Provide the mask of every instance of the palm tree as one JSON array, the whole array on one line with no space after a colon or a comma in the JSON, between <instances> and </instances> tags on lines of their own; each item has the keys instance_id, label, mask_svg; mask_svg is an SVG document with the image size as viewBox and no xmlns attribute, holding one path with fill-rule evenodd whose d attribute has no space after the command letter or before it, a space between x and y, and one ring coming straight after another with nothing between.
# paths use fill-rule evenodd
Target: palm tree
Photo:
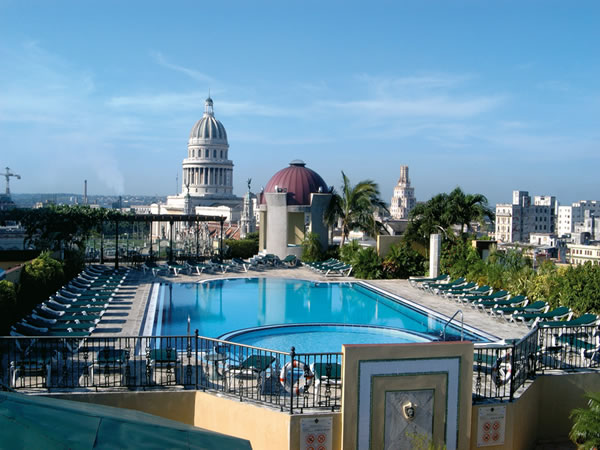
<instances>
[{"instance_id":1,"label":"palm tree","mask_svg":"<svg viewBox=\"0 0 600 450\"><path fill-rule=\"evenodd\" d=\"M569 417L575 421L569 434L570 439L582 449L592 449L600 447L600 392L586 394L585 397L589 399L588 408L578 408L573 410Z\"/></svg>"},{"instance_id":2,"label":"palm tree","mask_svg":"<svg viewBox=\"0 0 600 450\"><path fill-rule=\"evenodd\" d=\"M488 207L487 198L481 194L466 194L458 187L449 194L441 193L436 195L425 203L419 204L411 211L409 226L405 234L407 238L426 243L430 234L439 232L441 229L448 237L451 225L460 225L461 234L470 230L470 223L474 221L482 221L486 218L494 219L494 212Z\"/></svg>"},{"instance_id":3,"label":"palm tree","mask_svg":"<svg viewBox=\"0 0 600 450\"><path fill-rule=\"evenodd\" d=\"M452 223L460 226L461 233L465 233L465 225L467 234L470 230L470 226L471 222L476 221L482 222L486 217L493 221L495 213L488 206L488 199L482 194L465 194L460 187L456 187L449 195L448 200L449 213L452 217Z\"/></svg>"},{"instance_id":4,"label":"palm tree","mask_svg":"<svg viewBox=\"0 0 600 450\"><path fill-rule=\"evenodd\" d=\"M356 228L368 234L373 235L383 230L383 225L373 217L377 209L388 210L385 204L380 198L380 193L377 184L371 180L364 180L352 187L350 181L342 170L343 183L341 187L341 195L332 189L332 198L325 214L325 220L328 225L332 226L340 220L342 229L342 237L341 246L343 246L350 232Z\"/></svg>"}]
</instances>

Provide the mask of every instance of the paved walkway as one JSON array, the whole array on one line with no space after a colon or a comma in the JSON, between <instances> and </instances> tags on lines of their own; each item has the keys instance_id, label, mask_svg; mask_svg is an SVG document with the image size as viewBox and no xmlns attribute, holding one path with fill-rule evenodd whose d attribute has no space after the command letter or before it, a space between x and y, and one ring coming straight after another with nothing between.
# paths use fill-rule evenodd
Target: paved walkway
<instances>
[{"instance_id":1,"label":"paved walkway","mask_svg":"<svg viewBox=\"0 0 600 450\"><path fill-rule=\"evenodd\" d=\"M327 281L358 281L352 277L325 277L305 267L286 268L266 268L244 272L227 272L223 274L211 274L189 275L185 274L153 277L151 273L144 273L140 270L131 270L128 279L108 308L92 336L138 336L143 325L147 305L153 284L161 282L171 283L175 282L179 283L194 282L214 278L261 277L286 278ZM413 288L407 280L368 280L368 284L414 302L451 318L458 308L463 311L465 324L479 329L500 339L519 338L528 333L528 328L522 325L510 324L501 319L497 319L450 300Z\"/></svg>"}]
</instances>

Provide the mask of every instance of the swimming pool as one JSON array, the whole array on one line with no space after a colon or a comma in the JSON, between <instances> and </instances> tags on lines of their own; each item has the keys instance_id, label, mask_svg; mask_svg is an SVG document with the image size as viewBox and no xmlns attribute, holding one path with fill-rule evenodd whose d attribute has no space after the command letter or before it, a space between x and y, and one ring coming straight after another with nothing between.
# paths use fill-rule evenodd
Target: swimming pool
<instances>
[{"instance_id":1,"label":"swimming pool","mask_svg":"<svg viewBox=\"0 0 600 450\"><path fill-rule=\"evenodd\" d=\"M420 342L440 339L445 321L442 317L403 302L399 299L384 295L360 283L353 282L330 283L274 278L233 278L214 280L198 283L162 285L158 294L153 330L153 335L166 336L186 335L189 315L191 331L197 329L201 336L216 338L230 336L234 341L288 352L290 348L276 348L266 343L275 343L275 336L308 331L316 337L309 338L316 343L308 350L296 351L319 352L323 345L317 344L326 340L340 351L342 343L356 343L356 333L364 332L365 343ZM361 330L344 327L335 329L316 329L280 328L268 330L249 336L232 332L269 326L288 324L311 324L311 328L320 325L359 325L367 327ZM465 329L465 339L477 342L487 341L484 337ZM447 337L460 339L460 330L451 324L446 331ZM291 341L287 338L282 341L286 347ZM307 333L297 337L308 337Z\"/></svg>"}]
</instances>

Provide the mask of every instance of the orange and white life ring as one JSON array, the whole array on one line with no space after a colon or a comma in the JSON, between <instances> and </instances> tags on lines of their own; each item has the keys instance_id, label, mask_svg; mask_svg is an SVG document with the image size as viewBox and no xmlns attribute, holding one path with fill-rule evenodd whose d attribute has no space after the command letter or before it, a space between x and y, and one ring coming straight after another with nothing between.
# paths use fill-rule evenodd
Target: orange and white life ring
<instances>
[{"instance_id":1,"label":"orange and white life ring","mask_svg":"<svg viewBox=\"0 0 600 450\"><path fill-rule=\"evenodd\" d=\"M294 385L294 394L299 395L301 387L307 386L311 386L315 377L307 365L302 362L295 360L292 361L287 362L282 368L280 372L280 382L286 392L291 393L292 391L292 373L296 368L296 372L299 372L299 375L293 377Z\"/></svg>"}]
</instances>

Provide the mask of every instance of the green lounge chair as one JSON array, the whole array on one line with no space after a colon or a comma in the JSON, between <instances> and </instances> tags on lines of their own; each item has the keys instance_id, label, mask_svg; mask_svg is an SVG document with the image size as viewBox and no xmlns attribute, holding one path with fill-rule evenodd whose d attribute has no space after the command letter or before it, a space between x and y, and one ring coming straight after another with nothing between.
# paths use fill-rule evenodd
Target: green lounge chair
<instances>
[{"instance_id":1,"label":"green lounge chair","mask_svg":"<svg viewBox=\"0 0 600 450\"><path fill-rule=\"evenodd\" d=\"M248 272L248 270L252 265L252 263L248 261L244 261L243 259L234 257L233 259L232 257L232 263L235 267L240 268L245 272Z\"/></svg>"},{"instance_id":2,"label":"green lounge chair","mask_svg":"<svg viewBox=\"0 0 600 450\"><path fill-rule=\"evenodd\" d=\"M63 337L86 337L90 335L90 331L80 330L71 330L69 329L56 331L50 330L45 327L38 327L23 322L19 322L11 327L11 335L16 336L27 336L36 337L40 336Z\"/></svg>"},{"instance_id":3,"label":"green lounge chair","mask_svg":"<svg viewBox=\"0 0 600 450\"><path fill-rule=\"evenodd\" d=\"M24 319L26 322L39 327L46 327L52 330L88 330L91 332L94 330L95 326L99 319L88 321L80 321L79 319L69 320L50 319L42 317L34 313Z\"/></svg>"},{"instance_id":4,"label":"green lounge chair","mask_svg":"<svg viewBox=\"0 0 600 450\"><path fill-rule=\"evenodd\" d=\"M84 311L87 313L100 313L105 311L108 305L106 304L97 305L93 304L81 305L70 304L66 305L55 301L52 298L44 303L45 306L55 311L62 311L74 314Z\"/></svg>"},{"instance_id":5,"label":"green lounge chair","mask_svg":"<svg viewBox=\"0 0 600 450\"><path fill-rule=\"evenodd\" d=\"M460 301L460 298L466 296L482 296L492 294L493 288L487 285L484 285L471 290L461 291L457 289L457 290L452 296L448 296L448 298L452 298L456 300L456 301Z\"/></svg>"},{"instance_id":6,"label":"green lounge chair","mask_svg":"<svg viewBox=\"0 0 600 450\"><path fill-rule=\"evenodd\" d=\"M288 255L282 260L281 261L282 265L286 265L290 267L294 267L297 266L298 262L298 260L296 256L294 255Z\"/></svg>"},{"instance_id":7,"label":"green lounge chair","mask_svg":"<svg viewBox=\"0 0 600 450\"><path fill-rule=\"evenodd\" d=\"M526 306L529 300L523 295L519 295L505 300L492 300L476 302L471 303L471 307L479 309L483 311L489 309L497 307L507 307Z\"/></svg>"},{"instance_id":8,"label":"green lounge chair","mask_svg":"<svg viewBox=\"0 0 600 450\"><path fill-rule=\"evenodd\" d=\"M488 310L490 314L494 316L501 317L508 321L510 320L510 315L514 314L529 313L540 313L547 312L549 308L549 304L544 301L537 301L533 303L523 306L517 306L513 307L509 306L503 307L493 307Z\"/></svg>"},{"instance_id":9,"label":"green lounge chair","mask_svg":"<svg viewBox=\"0 0 600 450\"><path fill-rule=\"evenodd\" d=\"M350 265L342 263L339 264L334 266L332 266L325 271L324 270L324 274L326 277L330 275L337 274L341 275L342 276L349 276L353 269L354 268Z\"/></svg>"},{"instance_id":10,"label":"green lounge chair","mask_svg":"<svg viewBox=\"0 0 600 450\"><path fill-rule=\"evenodd\" d=\"M50 319L55 319L63 321L70 321L79 320L80 322L89 321L96 322L100 320L105 311L104 309L99 313L89 313L81 312L73 314L62 311L55 311L43 304L33 310L33 312L43 318Z\"/></svg>"},{"instance_id":11,"label":"green lounge chair","mask_svg":"<svg viewBox=\"0 0 600 450\"><path fill-rule=\"evenodd\" d=\"M456 299L464 304L468 304L476 302L492 300L499 300L509 296L510 294L508 291L502 290L489 295L475 295L471 296L467 294L463 296Z\"/></svg>"},{"instance_id":12,"label":"green lounge chair","mask_svg":"<svg viewBox=\"0 0 600 450\"><path fill-rule=\"evenodd\" d=\"M573 327L593 325L599 321L598 316L594 314L584 314L576 319L561 321L549 321L539 322L539 326L543 328Z\"/></svg>"},{"instance_id":13,"label":"green lounge chair","mask_svg":"<svg viewBox=\"0 0 600 450\"><path fill-rule=\"evenodd\" d=\"M257 386L256 387L259 393L262 392L263 386L263 376L276 359L271 355L254 354L249 356L239 364L229 365L226 369L223 375L227 391L227 385L233 387L231 378L238 379L238 383L241 380L251 378L256 377Z\"/></svg>"},{"instance_id":14,"label":"green lounge chair","mask_svg":"<svg viewBox=\"0 0 600 450\"><path fill-rule=\"evenodd\" d=\"M451 297L469 292L477 288L477 284L473 282L470 282L465 284L458 287L452 287L448 289L438 289L437 292L441 294L445 297L451 298Z\"/></svg>"},{"instance_id":15,"label":"green lounge chair","mask_svg":"<svg viewBox=\"0 0 600 450\"><path fill-rule=\"evenodd\" d=\"M409 280L410 284L414 287L419 287L424 283L432 283L441 282L449 279L449 275L445 274L442 274L438 276L433 278L415 277L410 277Z\"/></svg>"},{"instance_id":16,"label":"green lounge chair","mask_svg":"<svg viewBox=\"0 0 600 450\"><path fill-rule=\"evenodd\" d=\"M92 381L92 385L96 386L102 383L96 383L95 371L98 370L98 377L100 382L101 382L104 377L104 385L111 386L115 385L120 386L128 384L128 380L123 380L126 374L126 369L129 362L130 354L129 350L109 347L104 347L97 351L95 357L90 366L90 376ZM121 380L110 381L110 377L111 373L117 373L121 375Z\"/></svg>"},{"instance_id":17,"label":"green lounge chair","mask_svg":"<svg viewBox=\"0 0 600 450\"><path fill-rule=\"evenodd\" d=\"M178 276L179 273L183 271L188 271L188 267L184 265L173 263L168 263L169 271L172 271L175 276Z\"/></svg>"},{"instance_id":18,"label":"green lounge chair","mask_svg":"<svg viewBox=\"0 0 600 450\"><path fill-rule=\"evenodd\" d=\"M317 392L317 401L320 406L323 403L322 399L323 393L325 396L325 402L328 402L331 397L331 388L337 389L342 387L342 366L338 363L317 362L310 364L310 369L314 375L315 383L315 389ZM322 394L323 387L324 385L324 391Z\"/></svg>"},{"instance_id":19,"label":"green lounge chair","mask_svg":"<svg viewBox=\"0 0 600 450\"><path fill-rule=\"evenodd\" d=\"M10 388L17 388L17 381L21 376L23 385L25 384L24 377L29 376L42 377L42 384L49 388L51 377L51 372L52 366L56 359L56 352L51 352L45 351L42 347L41 351L37 349L27 353L10 362Z\"/></svg>"},{"instance_id":20,"label":"green lounge chair","mask_svg":"<svg viewBox=\"0 0 600 450\"><path fill-rule=\"evenodd\" d=\"M559 320L565 318L570 319L573 313L570 308L563 306L555 309L551 311L545 313L541 313L521 314L513 315L510 320L513 322L521 321L522 323L526 323L533 327L539 322L549 320Z\"/></svg>"},{"instance_id":21,"label":"green lounge chair","mask_svg":"<svg viewBox=\"0 0 600 450\"><path fill-rule=\"evenodd\" d=\"M151 349L147 351L146 357L147 357L150 368L150 375L152 383L163 384L179 384L179 371L180 359L176 348L171 347L169 348ZM161 369L160 377L157 376L157 369Z\"/></svg>"},{"instance_id":22,"label":"green lounge chair","mask_svg":"<svg viewBox=\"0 0 600 450\"><path fill-rule=\"evenodd\" d=\"M466 282L465 278L461 277L457 279L446 283L427 283L425 287L425 289L430 291L432 292L436 289L440 288L445 289L450 289L453 287L457 287L461 285L466 284Z\"/></svg>"}]
</instances>

